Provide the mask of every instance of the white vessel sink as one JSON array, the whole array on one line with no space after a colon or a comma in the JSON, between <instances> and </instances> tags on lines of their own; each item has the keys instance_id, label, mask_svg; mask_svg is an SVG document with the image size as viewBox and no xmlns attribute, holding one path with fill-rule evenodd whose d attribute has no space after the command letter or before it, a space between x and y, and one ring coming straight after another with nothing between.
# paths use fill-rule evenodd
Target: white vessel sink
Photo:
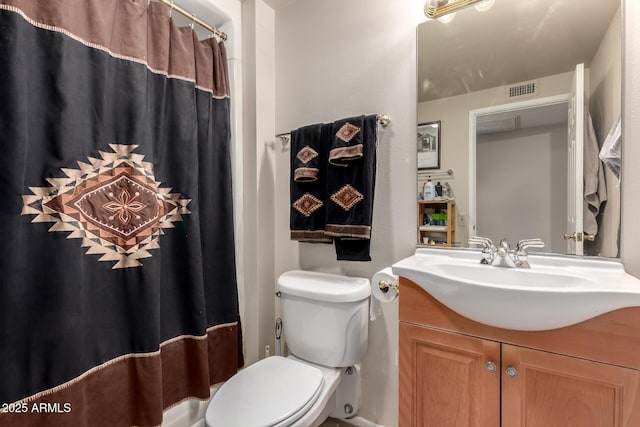
<instances>
[{"instance_id":1,"label":"white vessel sink","mask_svg":"<svg viewBox=\"0 0 640 427\"><path fill-rule=\"evenodd\" d=\"M529 255L530 269L496 267L480 264L481 254L478 250L418 248L414 255L392 265L393 273L411 280L449 308L461 315L478 322L500 328L529 331L554 329L572 325L620 308L635 306L640 306L640 280L626 273L622 264L616 260L547 255Z\"/></svg>"}]
</instances>

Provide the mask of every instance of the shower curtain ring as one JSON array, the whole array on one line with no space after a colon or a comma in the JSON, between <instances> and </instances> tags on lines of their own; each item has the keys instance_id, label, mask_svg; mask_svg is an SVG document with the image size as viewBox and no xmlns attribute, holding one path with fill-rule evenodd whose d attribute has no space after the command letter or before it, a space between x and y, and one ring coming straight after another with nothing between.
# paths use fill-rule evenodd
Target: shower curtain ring
<instances>
[{"instance_id":1,"label":"shower curtain ring","mask_svg":"<svg viewBox=\"0 0 640 427\"><path fill-rule=\"evenodd\" d=\"M169 13L169 17L172 18L172 14L174 7L174 0L171 0Z\"/></svg>"},{"instance_id":2,"label":"shower curtain ring","mask_svg":"<svg viewBox=\"0 0 640 427\"><path fill-rule=\"evenodd\" d=\"M193 30L195 26L196 20L196 14L194 13L192 14L192 18L191 29Z\"/></svg>"}]
</instances>

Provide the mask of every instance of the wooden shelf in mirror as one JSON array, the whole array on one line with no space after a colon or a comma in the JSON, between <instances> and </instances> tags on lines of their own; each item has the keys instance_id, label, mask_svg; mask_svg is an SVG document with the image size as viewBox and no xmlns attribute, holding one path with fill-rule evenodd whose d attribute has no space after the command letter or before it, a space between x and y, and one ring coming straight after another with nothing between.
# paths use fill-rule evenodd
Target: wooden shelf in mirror
<instances>
[{"instance_id":1,"label":"wooden shelf in mirror","mask_svg":"<svg viewBox=\"0 0 640 427\"><path fill-rule=\"evenodd\" d=\"M417 202L417 218L418 222L417 239L418 246L433 246L450 247L454 245L455 239L456 206L454 200L446 200L421 200ZM441 212L446 214L446 224L434 223L436 221L444 221L436 219L427 224L425 222L427 216L437 212Z\"/></svg>"}]
</instances>

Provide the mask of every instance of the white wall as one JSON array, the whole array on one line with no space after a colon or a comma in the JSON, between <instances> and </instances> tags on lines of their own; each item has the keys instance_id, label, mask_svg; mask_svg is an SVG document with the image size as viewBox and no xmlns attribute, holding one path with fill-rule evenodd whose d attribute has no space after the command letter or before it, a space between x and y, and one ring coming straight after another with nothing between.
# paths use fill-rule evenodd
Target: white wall
<instances>
[{"instance_id":1,"label":"white wall","mask_svg":"<svg viewBox=\"0 0 640 427\"><path fill-rule=\"evenodd\" d=\"M601 146L610 128L614 125L621 113L622 102L622 29L621 10L619 9L612 19L611 23L599 47L590 64L589 71L589 109L598 141ZM618 232L620 223L620 182L615 176L610 169L605 167L605 172L607 199L602 216L596 242L596 249L601 256L614 257L619 256ZM585 249L589 247L585 242Z\"/></svg>"},{"instance_id":2,"label":"white wall","mask_svg":"<svg viewBox=\"0 0 640 427\"><path fill-rule=\"evenodd\" d=\"M565 252L566 244L562 238L566 225L567 176L566 172L567 156L566 142L567 123L558 125L542 126L513 131L478 136L476 156L477 198L477 235L491 238L495 243L505 236L512 244L524 238L541 238L546 244L545 250L560 253Z\"/></svg>"},{"instance_id":3,"label":"white wall","mask_svg":"<svg viewBox=\"0 0 640 427\"><path fill-rule=\"evenodd\" d=\"M417 21L422 18L423 1L416 0L397 2L381 0L305 0L277 10L276 18L276 132L285 132L307 124L333 120L357 114L388 113L393 121L392 127L379 131L378 162L372 237L372 263L336 262L333 246L326 245L301 244L289 241L289 152L276 143L276 246L276 273L295 268L341 272L347 275L371 278L376 271L412 254L415 248L415 172L416 81L415 34ZM397 425L398 400L396 355L398 338L397 302L383 306L383 315L370 325L368 352L363 364L363 400L360 415L386 426Z\"/></svg>"},{"instance_id":4,"label":"white wall","mask_svg":"<svg viewBox=\"0 0 640 427\"><path fill-rule=\"evenodd\" d=\"M243 329L245 340L245 357L247 366L264 356L265 346L274 347L275 289L274 223L275 173L274 143L275 125L275 17L275 12L262 0L245 0L242 4L244 70L245 74L243 91L244 111L244 158L245 162L243 194L244 198L244 222L245 250L244 254L245 272L245 307Z\"/></svg>"},{"instance_id":5,"label":"white wall","mask_svg":"<svg viewBox=\"0 0 640 427\"><path fill-rule=\"evenodd\" d=\"M622 79L622 26L621 11L619 8L612 20L608 29L604 36L600 45L589 65L589 108L598 140L603 141L608 131L621 113L621 99L622 93L621 89Z\"/></svg>"}]
</instances>

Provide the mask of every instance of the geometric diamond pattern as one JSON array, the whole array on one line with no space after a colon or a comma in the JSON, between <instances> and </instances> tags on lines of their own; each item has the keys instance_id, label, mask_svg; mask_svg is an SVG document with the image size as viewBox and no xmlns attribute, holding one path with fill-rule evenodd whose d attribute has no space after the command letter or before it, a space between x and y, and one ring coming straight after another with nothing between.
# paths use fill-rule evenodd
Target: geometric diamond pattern
<instances>
[{"instance_id":1,"label":"geometric diamond pattern","mask_svg":"<svg viewBox=\"0 0 640 427\"><path fill-rule=\"evenodd\" d=\"M293 203L293 207L306 217L309 217L313 212L322 207L324 203L310 193L306 193Z\"/></svg>"},{"instance_id":2,"label":"geometric diamond pattern","mask_svg":"<svg viewBox=\"0 0 640 427\"><path fill-rule=\"evenodd\" d=\"M61 168L67 178L46 178L51 185L47 187L29 187L33 194L23 195L23 215L36 215L31 222L52 222L49 232L70 232L67 238L82 239L82 247L88 247L87 254L101 254L99 261L114 261L113 269L143 266L139 259L151 257L150 250L159 248L159 240L164 228L174 228L173 222L182 221L182 215L191 213L186 207L192 199L182 199L180 193L172 193L170 188L160 188L161 183L155 180L152 163L144 161L143 155L133 153L138 145L109 144L113 152L100 152L100 159L88 157L89 164L78 161L78 169Z\"/></svg>"},{"instance_id":3,"label":"geometric diamond pattern","mask_svg":"<svg viewBox=\"0 0 640 427\"><path fill-rule=\"evenodd\" d=\"M364 199L364 196L354 188L351 185L347 184L340 189L331 196L331 200L333 201L345 210L348 211L356 204L360 201Z\"/></svg>"},{"instance_id":4,"label":"geometric diamond pattern","mask_svg":"<svg viewBox=\"0 0 640 427\"><path fill-rule=\"evenodd\" d=\"M337 131L336 136L345 142L349 142L360 130L360 128L352 124L347 122Z\"/></svg>"},{"instance_id":5,"label":"geometric diamond pattern","mask_svg":"<svg viewBox=\"0 0 640 427\"><path fill-rule=\"evenodd\" d=\"M318 156L318 153L310 147L308 146L304 146L298 153L296 157L303 163L307 163L314 158Z\"/></svg>"}]
</instances>

